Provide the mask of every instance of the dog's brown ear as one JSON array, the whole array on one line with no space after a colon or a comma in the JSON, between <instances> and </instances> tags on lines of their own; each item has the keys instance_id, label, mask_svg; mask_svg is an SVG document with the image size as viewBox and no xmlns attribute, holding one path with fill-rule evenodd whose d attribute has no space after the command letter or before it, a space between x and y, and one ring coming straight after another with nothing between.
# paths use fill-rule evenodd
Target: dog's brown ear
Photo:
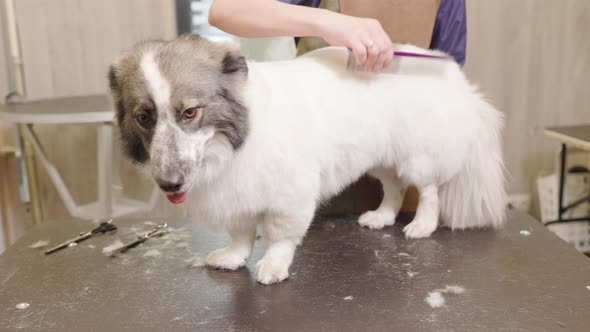
<instances>
[{"instance_id":1,"label":"dog's brown ear","mask_svg":"<svg viewBox=\"0 0 590 332\"><path fill-rule=\"evenodd\" d=\"M248 70L247 64L245 59L238 50L231 50L227 51L223 58L221 70L223 74L228 74L241 73L247 76Z\"/></svg>"},{"instance_id":2,"label":"dog's brown ear","mask_svg":"<svg viewBox=\"0 0 590 332\"><path fill-rule=\"evenodd\" d=\"M117 125L120 126L124 119L125 111L122 95L122 89L119 78L117 74L117 64L113 64L109 66L108 75L108 82L115 105L116 117Z\"/></svg>"},{"instance_id":3,"label":"dog's brown ear","mask_svg":"<svg viewBox=\"0 0 590 332\"><path fill-rule=\"evenodd\" d=\"M112 92L119 92L120 88L116 72L116 69L115 64L110 64L108 72L108 76L109 86Z\"/></svg>"},{"instance_id":4,"label":"dog's brown ear","mask_svg":"<svg viewBox=\"0 0 590 332\"><path fill-rule=\"evenodd\" d=\"M119 74L120 70L119 63L111 64L108 71L108 83L114 103L116 114L116 124L119 129L121 146L125 154L133 161L139 163L143 163L149 159L149 155L141 139L133 131L132 127L128 122L130 120L125 121L126 110L123 95L123 87Z\"/></svg>"}]
</instances>

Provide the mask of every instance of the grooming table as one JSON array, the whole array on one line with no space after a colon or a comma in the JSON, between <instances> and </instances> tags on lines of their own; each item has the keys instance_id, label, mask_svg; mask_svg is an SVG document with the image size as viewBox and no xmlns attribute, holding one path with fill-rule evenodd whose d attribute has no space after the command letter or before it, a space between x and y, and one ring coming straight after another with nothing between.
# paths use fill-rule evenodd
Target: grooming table
<instances>
[{"instance_id":1,"label":"grooming table","mask_svg":"<svg viewBox=\"0 0 590 332\"><path fill-rule=\"evenodd\" d=\"M412 216L402 215L395 226L378 231L361 228L353 216L316 220L296 255L289 279L283 283L267 286L258 284L254 278L255 263L262 255L262 240L257 240L253 256L246 267L234 272L213 270L205 267L187 267L185 261L193 255L205 256L207 252L225 245L225 235L208 233L188 220L166 220L170 227L181 228L191 237L179 240L167 239L177 244L161 249L168 236L150 240L120 256L113 258L104 256L100 249L118 239L127 239L142 226L145 220L118 220L118 231L87 240L75 246L45 257L41 249L30 249L29 245L40 240L51 240L51 246L94 226L90 222L66 221L40 224L0 256L0 319L3 331L381 331L587 331L590 323L590 260L569 246L527 215L511 211L508 225L502 230L451 231L441 228L429 239L405 240L401 229ZM452 285L462 286L466 291L461 294L442 294L446 301L445 305L434 309L425 300L429 293ZM161 256L148 254L155 248L160 248Z\"/></svg>"},{"instance_id":2,"label":"grooming table","mask_svg":"<svg viewBox=\"0 0 590 332\"><path fill-rule=\"evenodd\" d=\"M563 206L563 198L566 170L565 170L568 146L575 147L590 152L590 125L580 125L576 126L568 126L554 127L545 129L545 135L548 137L561 143L560 174L559 181L558 216L557 220L546 222L545 225L568 222L590 221L590 215L584 217L572 218L563 218L563 213L585 202L590 201L590 196L585 197L573 202L566 206Z\"/></svg>"},{"instance_id":3,"label":"grooming table","mask_svg":"<svg viewBox=\"0 0 590 332\"><path fill-rule=\"evenodd\" d=\"M144 202L125 197L113 201L112 193L113 179L112 168L113 160L112 156L113 134L112 130L115 114L111 100L105 95L90 95L33 101L19 104L0 105L0 121L22 126L23 133L30 142L41 164L48 174L59 195L68 211L74 217L84 219L104 218L117 217L137 212L149 210L153 205L158 192L155 188L149 202ZM78 205L70 193L57 169L45 153L42 143L36 136L33 125L55 125L57 124L97 124L97 154L98 184L96 201L85 205Z\"/></svg>"}]
</instances>

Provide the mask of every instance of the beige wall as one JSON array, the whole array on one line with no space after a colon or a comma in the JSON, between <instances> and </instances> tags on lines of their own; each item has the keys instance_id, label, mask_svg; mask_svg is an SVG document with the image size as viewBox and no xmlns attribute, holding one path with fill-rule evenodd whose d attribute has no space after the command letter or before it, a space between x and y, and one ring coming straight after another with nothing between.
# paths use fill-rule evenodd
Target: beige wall
<instances>
[{"instance_id":1,"label":"beige wall","mask_svg":"<svg viewBox=\"0 0 590 332\"><path fill-rule=\"evenodd\" d=\"M468 0L468 49L466 71L471 79L506 113L505 150L508 168L512 176L510 182L510 193L533 193L535 189L535 178L541 171L554 170L554 157L558 144L543 137L543 128L548 126L584 123L590 123L590 40L590 1L582 0L555 1L550 0Z\"/></svg>"},{"instance_id":2,"label":"beige wall","mask_svg":"<svg viewBox=\"0 0 590 332\"><path fill-rule=\"evenodd\" d=\"M148 38L169 38L175 35L174 7L173 0L114 0L92 1L68 0L18 0L17 5L17 13L23 53L28 98L34 99L85 94L102 93L106 91L105 79L107 66L124 49L141 39Z\"/></svg>"},{"instance_id":3,"label":"beige wall","mask_svg":"<svg viewBox=\"0 0 590 332\"><path fill-rule=\"evenodd\" d=\"M511 173L510 193L534 193L534 179L541 170L551 170L553 166L553 154L558 145L542 137L542 129L549 125L590 122L590 95L587 91L590 83L590 0L553 1L549 0L468 0L468 50L466 70L469 76L507 115L505 143L508 168ZM106 92L105 74L108 63L123 49L142 38L167 38L174 35L173 0L118 0L96 1L62 0L18 0L19 24L26 66L25 71L29 96L34 99L46 97ZM87 202L95 198L95 132L93 126L61 126L57 127L39 127L40 136L45 143L49 154L65 177L66 182L79 202ZM68 217L44 171L39 170L45 216L52 219ZM126 179L137 175L127 165L122 169ZM132 187L136 192L144 189Z\"/></svg>"},{"instance_id":4,"label":"beige wall","mask_svg":"<svg viewBox=\"0 0 590 332\"><path fill-rule=\"evenodd\" d=\"M17 0L17 18L25 69L27 97L31 100L64 96L95 94L107 92L106 73L109 65L120 53L141 39L156 38L173 38L176 34L176 26L173 0L114 0L92 1L68 0ZM96 199L96 130L92 125L76 126L35 126L48 155L62 174L77 203L84 203ZM56 219L69 217L46 173L38 164L40 187L44 217L48 219ZM18 226L30 224L30 214L19 213L12 221ZM137 183L138 179L128 179L138 175L130 170L130 163L124 163L123 172L129 182ZM15 168L6 170L16 180ZM8 128L0 129L0 136L6 136ZM19 207L11 206L12 211L19 211ZM17 192L15 188L11 195L16 198ZM0 77L5 77L1 71Z\"/></svg>"},{"instance_id":5,"label":"beige wall","mask_svg":"<svg viewBox=\"0 0 590 332\"><path fill-rule=\"evenodd\" d=\"M8 81L6 69L5 49L3 45L4 28L4 24L2 15L2 11L0 11L0 44L2 47L0 47L0 103L4 103L4 97L8 92ZM0 143L1 145L1 140Z\"/></svg>"}]
</instances>

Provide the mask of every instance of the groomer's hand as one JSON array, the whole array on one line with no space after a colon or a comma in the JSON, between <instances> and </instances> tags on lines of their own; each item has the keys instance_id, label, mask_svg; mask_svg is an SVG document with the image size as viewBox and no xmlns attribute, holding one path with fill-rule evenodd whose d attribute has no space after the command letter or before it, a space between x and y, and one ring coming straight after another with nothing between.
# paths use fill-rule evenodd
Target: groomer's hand
<instances>
[{"instance_id":1,"label":"groomer's hand","mask_svg":"<svg viewBox=\"0 0 590 332\"><path fill-rule=\"evenodd\" d=\"M389 37L382 27L378 20L365 18L361 18L335 13L331 13L334 15L326 15L326 19L321 22L321 35L328 44L335 46L343 46L351 48L358 64L363 64L366 71L377 73L389 65L393 58L393 45Z\"/></svg>"}]
</instances>

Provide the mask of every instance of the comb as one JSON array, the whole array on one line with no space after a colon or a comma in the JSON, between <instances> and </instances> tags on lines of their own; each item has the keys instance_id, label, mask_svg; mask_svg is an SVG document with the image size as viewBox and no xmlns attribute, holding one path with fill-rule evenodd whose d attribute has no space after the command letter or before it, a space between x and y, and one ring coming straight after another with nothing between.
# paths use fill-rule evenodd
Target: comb
<instances>
[{"instance_id":1,"label":"comb","mask_svg":"<svg viewBox=\"0 0 590 332\"><path fill-rule=\"evenodd\" d=\"M440 63L435 63L441 61L445 62L453 59L449 56L443 55L436 55L402 51L394 51L394 58L391 64L382 70L382 72L391 73L401 73L402 69L402 63L404 58L409 61L405 61L405 66L409 68L417 69L419 68L421 73L427 73L432 69L433 73L441 69ZM358 71L364 71L364 65L357 64L355 56L349 48L348 62L346 66L347 70ZM429 61L434 60L436 61Z\"/></svg>"}]
</instances>

